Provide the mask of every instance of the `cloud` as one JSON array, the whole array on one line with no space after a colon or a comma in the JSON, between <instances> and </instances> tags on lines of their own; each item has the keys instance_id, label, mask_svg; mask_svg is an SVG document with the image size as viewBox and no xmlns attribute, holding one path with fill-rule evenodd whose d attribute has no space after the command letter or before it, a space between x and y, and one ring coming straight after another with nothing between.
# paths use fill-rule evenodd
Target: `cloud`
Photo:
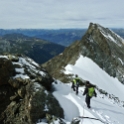
<instances>
[{"instance_id":1,"label":"cloud","mask_svg":"<svg viewBox=\"0 0 124 124\"><path fill-rule=\"evenodd\" d=\"M106 27L122 27L124 28L123 24L124 16L123 9L124 1L120 0L119 2L116 0L106 0L102 1L98 0L76 0L78 1L72 0L29 0L20 0L22 1L14 0L3 0L5 1L0 1L0 28L55 28L87 28L90 22L97 23L98 23Z\"/></svg>"}]
</instances>

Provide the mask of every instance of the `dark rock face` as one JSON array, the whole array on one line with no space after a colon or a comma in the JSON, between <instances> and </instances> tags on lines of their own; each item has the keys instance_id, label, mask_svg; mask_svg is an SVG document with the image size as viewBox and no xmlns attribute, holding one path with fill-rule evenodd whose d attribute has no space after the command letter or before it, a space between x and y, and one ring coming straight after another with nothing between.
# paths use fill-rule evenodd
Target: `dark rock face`
<instances>
[{"instance_id":1,"label":"dark rock face","mask_svg":"<svg viewBox=\"0 0 124 124\"><path fill-rule=\"evenodd\" d=\"M9 79L9 77L13 76L14 72L14 66L13 66L11 61L6 59L7 58L0 58L0 85L7 84Z\"/></svg>"},{"instance_id":2,"label":"dark rock face","mask_svg":"<svg viewBox=\"0 0 124 124\"><path fill-rule=\"evenodd\" d=\"M32 124L36 123L38 119L41 119L45 117L48 113L52 115L54 115L58 117L63 117L63 111L58 102L50 92L51 88L51 85L53 81L52 77L43 69L36 63L32 60L26 57L21 56L17 56L8 55L4 56L0 56L0 63L1 69L0 67L0 72L6 72L2 75L0 75L0 124L11 124L9 123L16 124Z\"/></svg>"},{"instance_id":3,"label":"dark rock face","mask_svg":"<svg viewBox=\"0 0 124 124\"><path fill-rule=\"evenodd\" d=\"M9 77L13 76L14 72L14 66L13 66L11 61L6 59L7 58L0 58L0 114L3 112L6 107L10 102L10 98L9 100L10 96L14 95L13 94L13 88L9 86L11 85L8 84L9 78Z\"/></svg>"}]
</instances>

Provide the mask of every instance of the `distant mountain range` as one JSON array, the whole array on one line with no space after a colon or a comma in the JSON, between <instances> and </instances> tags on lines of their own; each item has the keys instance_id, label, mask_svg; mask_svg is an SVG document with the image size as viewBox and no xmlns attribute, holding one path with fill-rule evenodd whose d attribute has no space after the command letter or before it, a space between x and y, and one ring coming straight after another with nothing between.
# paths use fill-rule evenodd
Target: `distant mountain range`
<instances>
[{"instance_id":1,"label":"distant mountain range","mask_svg":"<svg viewBox=\"0 0 124 124\"><path fill-rule=\"evenodd\" d=\"M68 46L74 42L75 41L80 40L83 35L85 34L86 30L87 29L63 29L59 30L50 30L45 33L39 35L35 35L35 37L47 40L48 41L50 41L64 46Z\"/></svg>"},{"instance_id":2,"label":"distant mountain range","mask_svg":"<svg viewBox=\"0 0 124 124\"><path fill-rule=\"evenodd\" d=\"M0 29L0 36L2 36L6 34L11 34L16 33L25 35L31 37L39 38L43 40L45 40L59 44L65 46L69 46L72 42L76 40L80 40L81 38L84 34L86 30L87 29L63 29L53 30L37 29L17 29L13 30L15 29L6 30Z\"/></svg>"},{"instance_id":3,"label":"distant mountain range","mask_svg":"<svg viewBox=\"0 0 124 124\"><path fill-rule=\"evenodd\" d=\"M14 34L7 34L0 37L0 54L22 54L28 56L34 60L38 63L41 64L47 61L51 58L57 55L62 52L65 48L64 46L43 40L36 38L29 37L22 34L12 33Z\"/></svg>"},{"instance_id":4,"label":"distant mountain range","mask_svg":"<svg viewBox=\"0 0 124 124\"><path fill-rule=\"evenodd\" d=\"M84 36L85 32L86 34L87 29L60 29L56 30L40 29L12 29L8 30L0 29L0 36L2 36L6 34L12 34L14 33L21 34L31 37L39 38L43 40L45 40L59 44L67 47L67 46L71 45L74 41L79 40L83 37L81 36ZM124 38L124 29L113 29L115 28L111 29L112 30L123 38Z\"/></svg>"}]
</instances>

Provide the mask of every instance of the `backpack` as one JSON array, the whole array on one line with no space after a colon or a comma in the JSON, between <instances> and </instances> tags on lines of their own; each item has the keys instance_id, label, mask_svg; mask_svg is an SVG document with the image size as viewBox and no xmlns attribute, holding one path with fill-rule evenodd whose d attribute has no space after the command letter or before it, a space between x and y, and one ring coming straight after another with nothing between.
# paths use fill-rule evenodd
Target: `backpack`
<instances>
[{"instance_id":1,"label":"backpack","mask_svg":"<svg viewBox=\"0 0 124 124\"><path fill-rule=\"evenodd\" d=\"M94 87L90 87L89 89L88 87L88 94L91 98L94 94L94 90L95 91Z\"/></svg>"}]
</instances>

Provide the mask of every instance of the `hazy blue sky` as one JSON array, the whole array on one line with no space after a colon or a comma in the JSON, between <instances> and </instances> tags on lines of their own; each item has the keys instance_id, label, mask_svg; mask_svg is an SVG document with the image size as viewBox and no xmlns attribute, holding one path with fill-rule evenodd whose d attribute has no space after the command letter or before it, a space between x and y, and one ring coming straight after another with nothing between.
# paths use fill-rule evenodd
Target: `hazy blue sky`
<instances>
[{"instance_id":1,"label":"hazy blue sky","mask_svg":"<svg viewBox=\"0 0 124 124\"><path fill-rule=\"evenodd\" d=\"M0 0L0 28L6 29L15 28L42 28L46 29L71 28L88 28L90 22L97 23L105 27L112 28L110 27L120 28L124 28L124 0Z\"/></svg>"}]
</instances>

